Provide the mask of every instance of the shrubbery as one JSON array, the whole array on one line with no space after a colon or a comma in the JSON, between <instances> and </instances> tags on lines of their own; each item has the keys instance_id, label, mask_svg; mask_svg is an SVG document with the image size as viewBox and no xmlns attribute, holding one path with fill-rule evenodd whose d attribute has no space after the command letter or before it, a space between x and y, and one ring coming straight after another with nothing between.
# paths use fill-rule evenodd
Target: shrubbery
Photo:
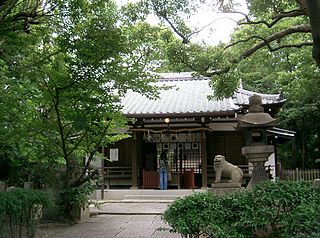
<instances>
[{"instance_id":1,"label":"shrubbery","mask_svg":"<svg viewBox=\"0 0 320 238\"><path fill-rule=\"evenodd\" d=\"M173 231L177 232L183 235L194 235L196 236L201 234L203 230L207 228L207 223L211 218L211 212L218 203L218 198L214 196L210 193L196 193L192 195L179 199L178 199L169 206L168 210L165 211L163 215L163 219L173 227Z\"/></svg>"},{"instance_id":2,"label":"shrubbery","mask_svg":"<svg viewBox=\"0 0 320 238\"><path fill-rule=\"evenodd\" d=\"M9 191L4 192L0 192L0 238L11 237L33 237L35 233L35 221L41 217L42 209L50 206L53 204L48 194L42 191L37 190L16 188Z\"/></svg>"},{"instance_id":3,"label":"shrubbery","mask_svg":"<svg viewBox=\"0 0 320 238\"><path fill-rule=\"evenodd\" d=\"M320 219L318 215L320 212L320 191L310 183L306 182L296 182L282 181L272 182L268 181L257 186L252 189L237 193L220 197L216 196L210 192L196 193L190 196L179 199L172 203L162 217L172 228L172 231L177 232L186 237L198 237L201 235L208 237L284 237L320 237Z\"/></svg>"}]
</instances>

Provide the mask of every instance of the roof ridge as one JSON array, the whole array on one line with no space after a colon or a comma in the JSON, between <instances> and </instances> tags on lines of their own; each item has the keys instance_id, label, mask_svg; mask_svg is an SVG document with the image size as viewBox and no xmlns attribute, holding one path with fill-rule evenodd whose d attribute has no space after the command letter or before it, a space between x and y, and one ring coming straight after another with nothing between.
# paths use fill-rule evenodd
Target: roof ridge
<instances>
[{"instance_id":1,"label":"roof ridge","mask_svg":"<svg viewBox=\"0 0 320 238\"><path fill-rule=\"evenodd\" d=\"M266 98L281 97L281 93L268 94L256 92L257 91L253 91L242 88L241 89L240 87L236 89L235 93L241 93L245 94L249 96L253 96L251 95L256 94Z\"/></svg>"},{"instance_id":2,"label":"roof ridge","mask_svg":"<svg viewBox=\"0 0 320 238\"><path fill-rule=\"evenodd\" d=\"M158 73L159 79L160 82L167 81L186 81L203 80L208 80L208 78L201 76L197 76L193 75L193 72L181 72L179 73Z\"/></svg>"}]
</instances>

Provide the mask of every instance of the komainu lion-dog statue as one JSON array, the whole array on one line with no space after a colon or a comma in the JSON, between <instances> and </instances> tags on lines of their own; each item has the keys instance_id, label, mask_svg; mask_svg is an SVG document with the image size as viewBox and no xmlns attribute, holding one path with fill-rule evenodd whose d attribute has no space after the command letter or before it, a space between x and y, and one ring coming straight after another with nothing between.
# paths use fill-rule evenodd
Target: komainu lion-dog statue
<instances>
[{"instance_id":1,"label":"komainu lion-dog statue","mask_svg":"<svg viewBox=\"0 0 320 238\"><path fill-rule=\"evenodd\" d=\"M239 167L232 164L226 161L224 156L220 155L216 155L214 158L214 164L215 178L215 182L220 182L221 178L221 177L225 177L230 178L229 182L234 183L241 183L242 178L243 176L243 172Z\"/></svg>"}]
</instances>

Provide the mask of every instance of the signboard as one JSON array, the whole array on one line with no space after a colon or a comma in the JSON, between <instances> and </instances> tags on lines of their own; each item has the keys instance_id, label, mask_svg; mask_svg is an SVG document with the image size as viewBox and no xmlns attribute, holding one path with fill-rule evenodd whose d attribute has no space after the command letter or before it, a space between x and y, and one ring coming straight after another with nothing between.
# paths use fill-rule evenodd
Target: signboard
<instances>
[{"instance_id":1,"label":"signboard","mask_svg":"<svg viewBox=\"0 0 320 238\"><path fill-rule=\"evenodd\" d=\"M110 160L113 161L119 161L119 156L118 155L119 153L118 148L113 148L115 149L110 149Z\"/></svg>"}]
</instances>

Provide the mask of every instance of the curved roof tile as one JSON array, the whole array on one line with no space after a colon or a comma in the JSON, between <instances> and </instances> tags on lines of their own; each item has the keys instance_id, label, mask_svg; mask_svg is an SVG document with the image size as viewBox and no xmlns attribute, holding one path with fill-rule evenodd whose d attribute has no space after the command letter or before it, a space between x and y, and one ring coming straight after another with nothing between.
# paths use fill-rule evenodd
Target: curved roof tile
<instances>
[{"instance_id":1,"label":"curved roof tile","mask_svg":"<svg viewBox=\"0 0 320 238\"><path fill-rule=\"evenodd\" d=\"M208 96L214 94L214 90L210 87L208 78L196 78L191 76L191 73L171 73L169 74L160 74L160 78L156 85L159 86L171 86L172 88L165 90L161 90L158 100L150 99L136 92L130 91L128 92L121 102L123 106L122 112L127 116L136 116L170 114L188 114L211 113L233 112L239 109L241 105L245 105L249 104L249 97L255 94L261 95L263 104L271 104L283 102L279 94L261 94L240 88L235 92L233 97L220 100L214 99L209 101Z\"/></svg>"}]
</instances>

